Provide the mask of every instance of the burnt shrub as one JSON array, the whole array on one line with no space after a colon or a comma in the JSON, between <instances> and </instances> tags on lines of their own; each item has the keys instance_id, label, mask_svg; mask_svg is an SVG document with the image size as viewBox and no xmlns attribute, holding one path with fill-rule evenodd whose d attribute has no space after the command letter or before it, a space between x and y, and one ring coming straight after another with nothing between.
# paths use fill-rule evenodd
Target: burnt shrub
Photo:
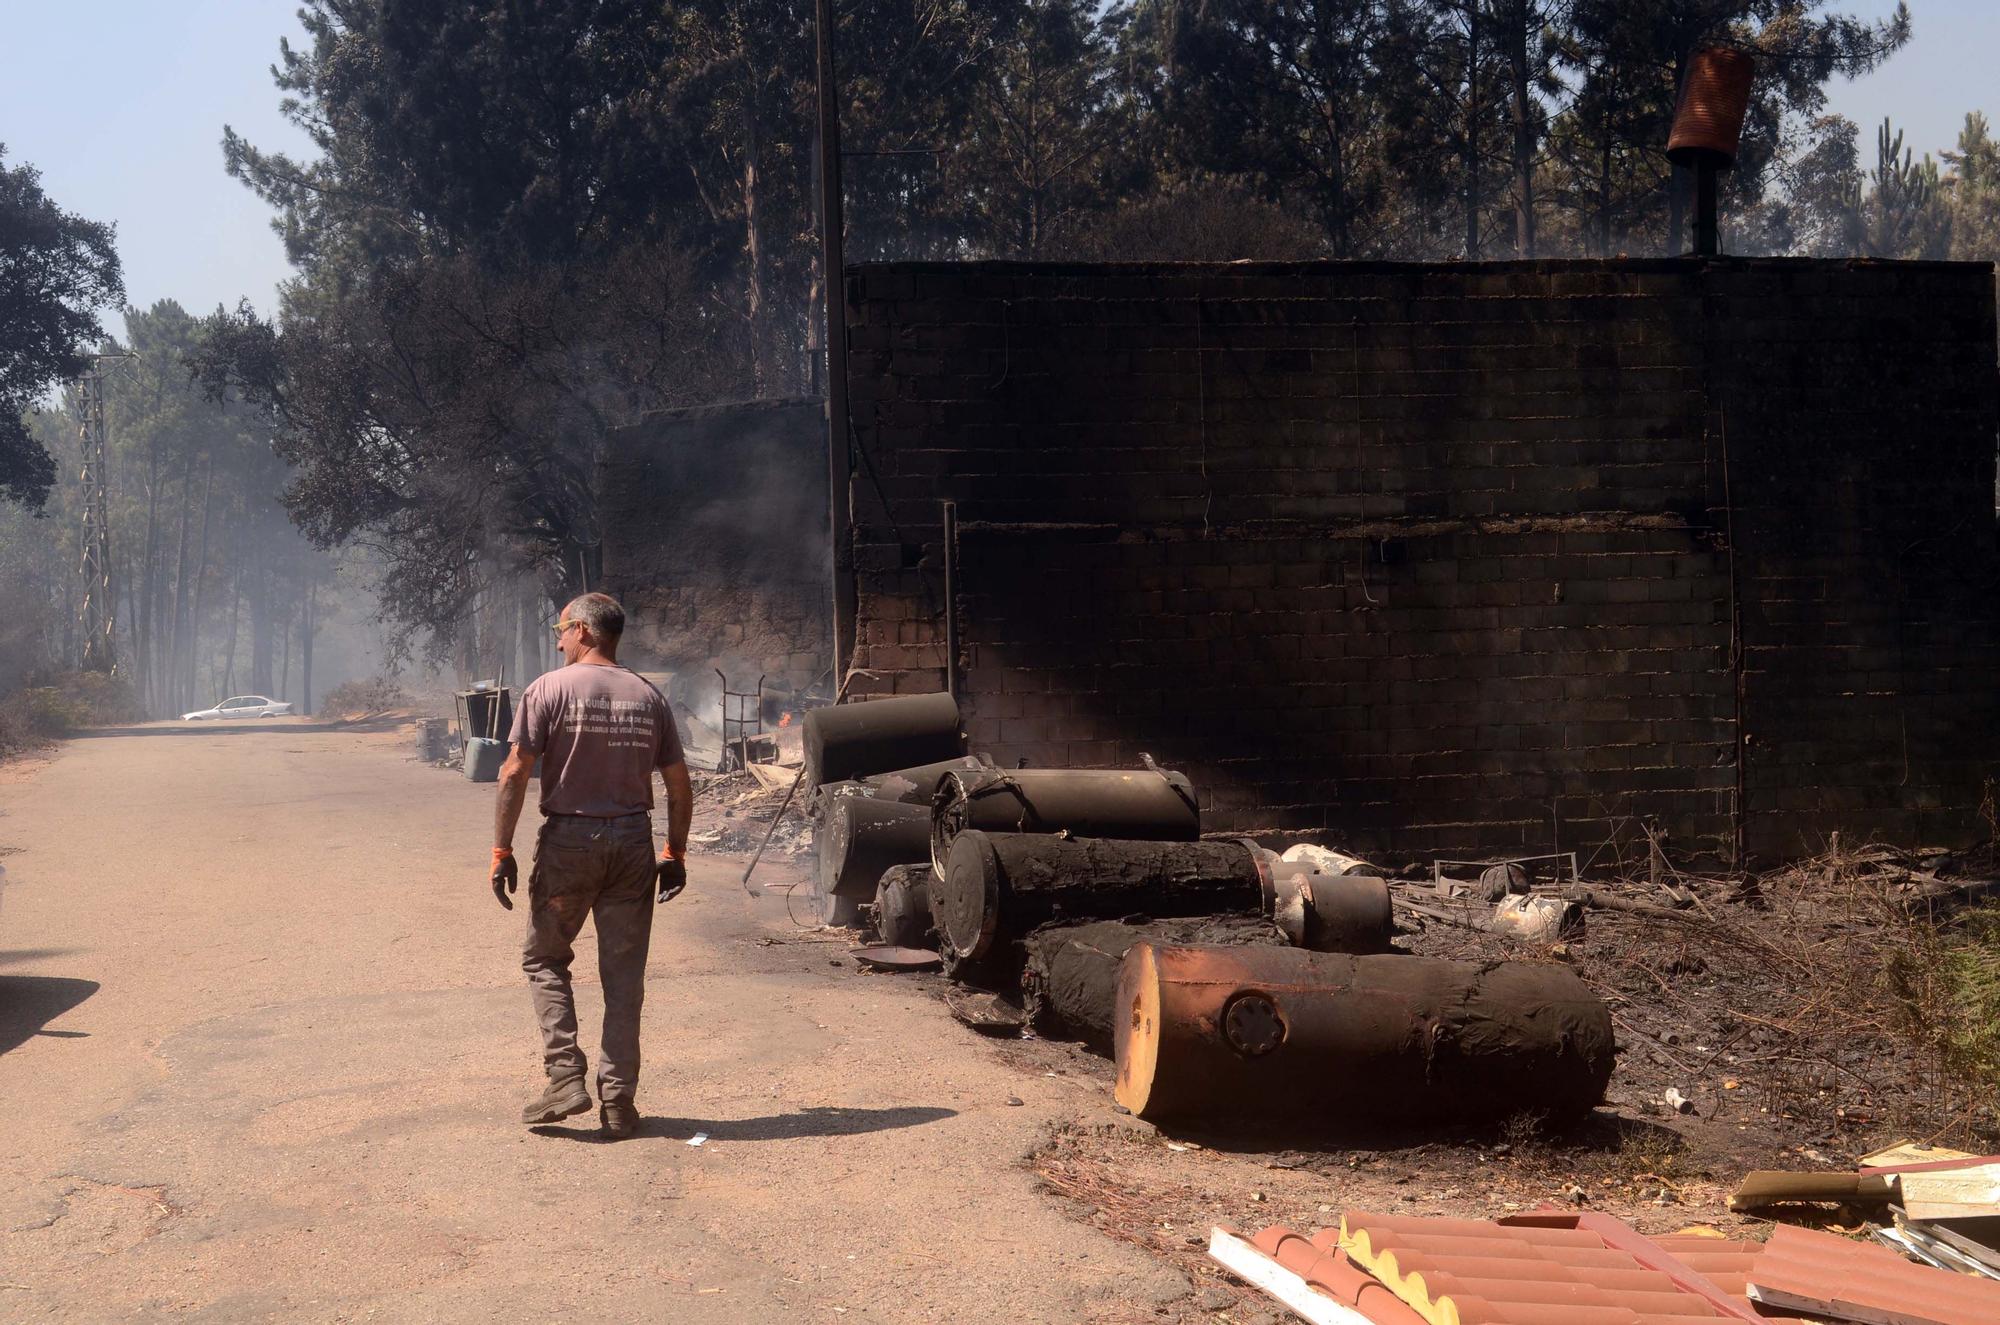
<instances>
[{"instance_id":1,"label":"burnt shrub","mask_svg":"<svg viewBox=\"0 0 2000 1325\"><path fill-rule=\"evenodd\" d=\"M134 722L143 718L142 707L124 678L97 673L72 672L41 678L0 700L0 724L5 724L0 740L10 740L17 746L57 739L78 728Z\"/></svg>"},{"instance_id":2,"label":"burnt shrub","mask_svg":"<svg viewBox=\"0 0 2000 1325\"><path fill-rule=\"evenodd\" d=\"M411 698L395 681L387 677L379 676L370 679L346 681L327 692L320 701L320 712L331 715L348 716L375 714L409 706Z\"/></svg>"}]
</instances>

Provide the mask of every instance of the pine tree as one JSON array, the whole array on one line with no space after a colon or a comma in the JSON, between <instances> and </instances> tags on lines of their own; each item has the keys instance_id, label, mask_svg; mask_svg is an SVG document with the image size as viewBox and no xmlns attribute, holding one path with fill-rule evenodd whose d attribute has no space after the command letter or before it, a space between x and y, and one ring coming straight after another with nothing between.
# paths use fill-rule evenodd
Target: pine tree
<instances>
[{"instance_id":1,"label":"pine tree","mask_svg":"<svg viewBox=\"0 0 2000 1325\"><path fill-rule=\"evenodd\" d=\"M1927 154L1918 161L1903 144L1903 136L1886 118L1877 133L1877 164L1869 177L1872 187L1862 207L1862 250L1865 256L1908 259L1941 259L1951 248L1951 214L1947 207L1937 162Z\"/></svg>"},{"instance_id":2,"label":"pine tree","mask_svg":"<svg viewBox=\"0 0 2000 1325\"><path fill-rule=\"evenodd\" d=\"M1986 117L1980 112L1969 113L1958 137L1956 150L1942 153L1950 172L1944 181L1951 224L1951 257L1961 260L1991 261L2000 257L2000 144L1991 135Z\"/></svg>"}]
</instances>

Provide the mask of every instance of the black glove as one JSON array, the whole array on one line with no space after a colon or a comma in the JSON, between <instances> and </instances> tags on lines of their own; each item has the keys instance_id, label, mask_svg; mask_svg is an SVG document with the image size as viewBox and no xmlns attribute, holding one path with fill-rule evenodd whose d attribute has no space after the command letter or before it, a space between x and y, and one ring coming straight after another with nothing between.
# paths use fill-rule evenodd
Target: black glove
<instances>
[{"instance_id":1,"label":"black glove","mask_svg":"<svg viewBox=\"0 0 2000 1325\"><path fill-rule=\"evenodd\" d=\"M685 888L687 881L685 861L677 858L664 857L658 861L656 873L657 889L657 902L662 904L674 898Z\"/></svg>"},{"instance_id":2,"label":"black glove","mask_svg":"<svg viewBox=\"0 0 2000 1325\"><path fill-rule=\"evenodd\" d=\"M496 899L502 907L509 910L514 909L509 894L516 891L518 883L518 866L510 850L496 847L491 875L491 883Z\"/></svg>"}]
</instances>

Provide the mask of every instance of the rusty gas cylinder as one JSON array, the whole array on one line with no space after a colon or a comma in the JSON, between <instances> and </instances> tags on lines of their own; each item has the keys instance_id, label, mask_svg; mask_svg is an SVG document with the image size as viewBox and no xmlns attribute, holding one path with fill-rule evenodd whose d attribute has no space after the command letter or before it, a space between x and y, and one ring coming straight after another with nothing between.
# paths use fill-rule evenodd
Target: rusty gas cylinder
<instances>
[{"instance_id":1,"label":"rusty gas cylinder","mask_svg":"<svg viewBox=\"0 0 2000 1325\"><path fill-rule=\"evenodd\" d=\"M1164 947L1142 942L1126 953L1120 975L1115 1041L1117 1101L1137 1116L1223 1123L1261 1118L1301 1119L1326 1130L1351 1121L1478 1121L1532 1112L1557 1117L1585 1113L1600 1101L1612 1071L1614 1042L1608 1009L1568 968L1524 963L1461 963L1397 955L1351 956L1280 947Z\"/></svg>"}]
</instances>

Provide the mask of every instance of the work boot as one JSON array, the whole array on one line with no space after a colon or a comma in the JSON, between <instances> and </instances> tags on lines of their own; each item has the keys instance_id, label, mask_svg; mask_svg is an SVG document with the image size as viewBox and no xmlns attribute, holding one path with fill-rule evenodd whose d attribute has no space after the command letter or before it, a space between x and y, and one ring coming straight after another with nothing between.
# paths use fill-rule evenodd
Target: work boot
<instances>
[{"instance_id":1,"label":"work boot","mask_svg":"<svg viewBox=\"0 0 2000 1325\"><path fill-rule=\"evenodd\" d=\"M553 1080L539 1097L523 1108L522 1117L524 1123L530 1125L550 1123L589 1111L592 1103L582 1073Z\"/></svg>"},{"instance_id":2,"label":"work boot","mask_svg":"<svg viewBox=\"0 0 2000 1325\"><path fill-rule=\"evenodd\" d=\"M635 1105L629 1100L607 1100L602 1103L600 1110L600 1122L603 1133L613 1139L623 1139L631 1136L636 1132L638 1117Z\"/></svg>"}]
</instances>

